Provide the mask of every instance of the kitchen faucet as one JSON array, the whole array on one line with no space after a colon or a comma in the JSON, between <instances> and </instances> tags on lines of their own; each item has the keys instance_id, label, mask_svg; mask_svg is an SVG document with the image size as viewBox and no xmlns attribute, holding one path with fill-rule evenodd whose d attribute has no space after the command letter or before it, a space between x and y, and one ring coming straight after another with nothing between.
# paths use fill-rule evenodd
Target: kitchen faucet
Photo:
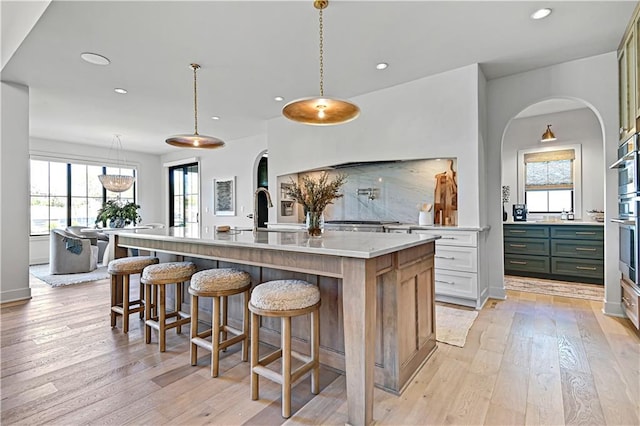
<instances>
[{"instance_id":1,"label":"kitchen faucet","mask_svg":"<svg viewBox=\"0 0 640 426\"><path fill-rule=\"evenodd\" d=\"M260 192L264 192L267 198L268 206L269 208L273 207L271 197L269 192L266 188L262 187L258 187L255 192L254 195L253 218L253 232L256 232L258 229L258 196Z\"/></svg>"}]
</instances>

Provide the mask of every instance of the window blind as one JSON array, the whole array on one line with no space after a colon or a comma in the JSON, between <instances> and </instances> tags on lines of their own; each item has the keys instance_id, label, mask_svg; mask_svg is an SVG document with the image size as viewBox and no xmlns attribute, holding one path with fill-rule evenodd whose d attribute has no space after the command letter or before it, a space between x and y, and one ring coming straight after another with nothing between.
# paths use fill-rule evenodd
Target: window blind
<instances>
[{"instance_id":1,"label":"window blind","mask_svg":"<svg viewBox=\"0 0 640 426\"><path fill-rule=\"evenodd\" d=\"M572 190L574 186L573 177L573 166L575 158L575 150L558 150L556 151L551 151L528 153L524 155L525 169L525 190L529 191L534 190Z\"/></svg>"}]
</instances>

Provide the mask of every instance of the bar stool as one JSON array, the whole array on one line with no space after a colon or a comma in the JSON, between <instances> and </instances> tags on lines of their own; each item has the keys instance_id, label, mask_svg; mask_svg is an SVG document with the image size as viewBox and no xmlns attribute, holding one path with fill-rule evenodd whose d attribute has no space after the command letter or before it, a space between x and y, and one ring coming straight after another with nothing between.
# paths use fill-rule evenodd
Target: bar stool
<instances>
[{"instance_id":1,"label":"bar stool","mask_svg":"<svg viewBox=\"0 0 640 426\"><path fill-rule=\"evenodd\" d=\"M139 256L135 257L128 257L116 259L109 262L107 270L111 277L111 327L116 327L116 319L119 314L123 317L122 324L123 333L128 333L129 327L129 314L139 312L142 320L144 317L144 286L140 282L139 299L131 301L129 300L130 288L130 276L134 274L141 274L145 267L159 262L159 258L147 256ZM122 277L122 303L117 302L117 288L119 275Z\"/></svg>"},{"instance_id":2,"label":"bar stool","mask_svg":"<svg viewBox=\"0 0 640 426\"><path fill-rule=\"evenodd\" d=\"M165 352L166 348L166 330L173 328L177 328L177 333L180 334L182 325L190 323L190 315L179 310L182 304L182 284L190 279L197 269L194 263L190 262L169 262L147 266L143 271L141 281L146 286L145 297L145 341L147 344L151 342L151 327L159 331L159 348L160 352ZM175 310L167 314L166 307L166 295L165 286L168 284L176 284ZM151 308L152 306L151 298L152 292L152 287L155 287L158 297L157 316L152 316ZM174 322L166 323L169 318L175 318Z\"/></svg>"},{"instance_id":3,"label":"bar stool","mask_svg":"<svg viewBox=\"0 0 640 426\"><path fill-rule=\"evenodd\" d=\"M251 285L251 276L247 272L228 268L202 270L193 275L190 282L189 292L191 296L191 365L197 365L197 348L201 347L211 352L211 377L217 377L219 369L219 352L234 344L242 342L242 361L248 361L249 317L248 303ZM243 327L242 331L228 325L228 296L244 293ZM212 297L212 328L198 334L198 313L199 297ZM227 333L234 334L233 338L227 339ZM210 336L212 337L211 342L205 339Z\"/></svg>"},{"instance_id":4,"label":"bar stool","mask_svg":"<svg viewBox=\"0 0 640 426\"><path fill-rule=\"evenodd\" d=\"M318 288L312 284L299 280L277 280L260 284L253 289L249 309L252 313L251 318L251 377L252 399L256 401L259 397L259 376L263 376L282 385L282 417L287 418L291 416L291 384L311 370L311 390L313 394L319 394L319 319L320 293ZM259 359L259 316L281 317L281 348ZM311 312L311 335L310 339L311 357L306 356L291 349L291 318ZM282 358L282 369L280 374L266 367L269 364ZM305 363L291 372L291 356Z\"/></svg>"}]
</instances>

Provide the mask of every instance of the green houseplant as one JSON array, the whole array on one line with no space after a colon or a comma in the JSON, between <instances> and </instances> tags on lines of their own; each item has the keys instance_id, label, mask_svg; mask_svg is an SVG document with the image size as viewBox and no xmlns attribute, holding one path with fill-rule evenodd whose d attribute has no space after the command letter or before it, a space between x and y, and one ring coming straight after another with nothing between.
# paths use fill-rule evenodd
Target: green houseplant
<instances>
[{"instance_id":1,"label":"green houseplant","mask_svg":"<svg viewBox=\"0 0 640 426\"><path fill-rule=\"evenodd\" d=\"M114 228L120 228L130 224L136 224L140 222L141 218L138 212L140 205L133 202L129 202L124 204L118 200L111 200L104 202L102 207L98 212L95 224L98 225L101 221L103 226L107 226Z\"/></svg>"}]
</instances>

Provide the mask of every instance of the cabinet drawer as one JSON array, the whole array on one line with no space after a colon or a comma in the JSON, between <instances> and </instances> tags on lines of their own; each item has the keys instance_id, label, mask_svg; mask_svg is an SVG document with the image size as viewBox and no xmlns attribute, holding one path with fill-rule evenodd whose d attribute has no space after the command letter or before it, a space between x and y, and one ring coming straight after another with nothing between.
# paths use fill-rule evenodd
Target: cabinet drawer
<instances>
[{"instance_id":1,"label":"cabinet drawer","mask_svg":"<svg viewBox=\"0 0 640 426\"><path fill-rule=\"evenodd\" d=\"M510 254L505 256L504 265L505 271L517 271L539 273L550 273L550 258L546 256L514 255Z\"/></svg>"},{"instance_id":2,"label":"cabinet drawer","mask_svg":"<svg viewBox=\"0 0 640 426\"><path fill-rule=\"evenodd\" d=\"M633 287L623 280L621 280L622 293L621 298L623 308L628 317L635 326L636 328L640 329L640 294ZM437 283L436 286L437 289Z\"/></svg>"},{"instance_id":3,"label":"cabinet drawer","mask_svg":"<svg viewBox=\"0 0 640 426\"><path fill-rule=\"evenodd\" d=\"M557 257L551 257L551 273L554 274L566 275L591 278L603 280L604 276L604 262L601 260L576 259Z\"/></svg>"},{"instance_id":4,"label":"cabinet drawer","mask_svg":"<svg viewBox=\"0 0 640 426\"><path fill-rule=\"evenodd\" d=\"M549 239L539 239L529 238L525 239L506 237L504 239L504 252L511 254L521 254L536 255L549 256Z\"/></svg>"},{"instance_id":5,"label":"cabinet drawer","mask_svg":"<svg viewBox=\"0 0 640 426\"><path fill-rule=\"evenodd\" d=\"M549 226L529 225L530 226L522 225L507 225L503 227L503 233L505 237L532 238L549 238Z\"/></svg>"},{"instance_id":6,"label":"cabinet drawer","mask_svg":"<svg viewBox=\"0 0 640 426\"><path fill-rule=\"evenodd\" d=\"M604 259L604 247L603 242L599 241L581 240L561 240L553 239L551 242L551 254L552 256L588 259Z\"/></svg>"},{"instance_id":7,"label":"cabinet drawer","mask_svg":"<svg viewBox=\"0 0 640 426\"><path fill-rule=\"evenodd\" d=\"M551 226L551 238L564 239L604 240L604 228L601 226L583 226L579 225L575 226L565 225Z\"/></svg>"},{"instance_id":8,"label":"cabinet drawer","mask_svg":"<svg viewBox=\"0 0 640 426\"><path fill-rule=\"evenodd\" d=\"M463 247L447 246L445 245L436 247L435 260L435 267L437 268L458 271L473 272L477 272L477 248L473 247Z\"/></svg>"},{"instance_id":9,"label":"cabinet drawer","mask_svg":"<svg viewBox=\"0 0 640 426\"><path fill-rule=\"evenodd\" d=\"M477 247L477 232L473 231L460 231L433 229L428 230L411 230L412 233L434 236L438 235L442 237L436 241L436 246L445 245Z\"/></svg>"},{"instance_id":10,"label":"cabinet drawer","mask_svg":"<svg viewBox=\"0 0 640 426\"><path fill-rule=\"evenodd\" d=\"M437 269L436 267L435 272L435 294L457 296L467 298L477 298L477 274Z\"/></svg>"}]
</instances>

